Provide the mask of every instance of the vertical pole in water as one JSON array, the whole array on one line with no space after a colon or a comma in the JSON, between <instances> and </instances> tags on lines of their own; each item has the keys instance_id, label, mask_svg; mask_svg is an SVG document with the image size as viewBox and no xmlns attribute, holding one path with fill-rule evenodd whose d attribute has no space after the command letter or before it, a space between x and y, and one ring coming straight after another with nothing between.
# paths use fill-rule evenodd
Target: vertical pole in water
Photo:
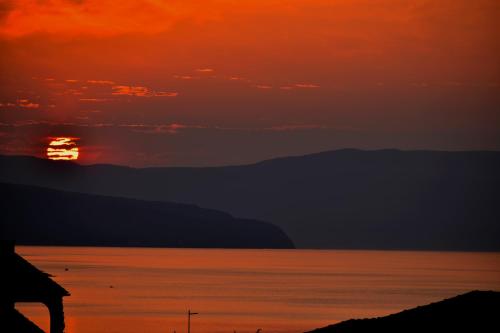
<instances>
[{"instance_id":1,"label":"vertical pole in water","mask_svg":"<svg viewBox=\"0 0 500 333\"><path fill-rule=\"evenodd\" d=\"M188 331L186 332L190 333L190 318L192 315L196 315L199 313L193 312L191 312L189 308L188 311Z\"/></svg>"}]
</instances>

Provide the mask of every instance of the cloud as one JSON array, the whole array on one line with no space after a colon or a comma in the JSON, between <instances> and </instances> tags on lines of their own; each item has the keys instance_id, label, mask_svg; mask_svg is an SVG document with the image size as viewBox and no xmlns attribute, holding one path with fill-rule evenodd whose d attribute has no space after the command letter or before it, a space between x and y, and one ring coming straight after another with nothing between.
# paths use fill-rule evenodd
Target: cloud
<instances>
[{"instance_id":1,"label":"cloud","mask_svg":"<svg viewBox=\"0 0 500 333\"><path fill-rule=\"evenodd\" d=\"M207 7L204 2L166 1L136 0L121 0L118 7L115 0L81 0L77 1L59 0L41 1L25 0L7 1L0 2L0 35L10 38L15 38L37 33L43 33L67 36L83 35L112 36L134 33L141 34L153 34L168 31L179 21L189 19L198 23L215 20L217 16L215 8Z\"/></svg>"},{"instance_id":2,"label":"cloud","mask_svg":"<svg viewBox=\"0 0 500 333\"><path fill-rule=\"evenodd\" d=\"M179 93L177 92L155 92L153 96L162 97L175 97L179 95Z\"/></svg>"},{"instance_id":3,"label":"cloud","mask_svg":"<svg viewBox=\"0 0 500 333\"><path fill-rule=\"evenodd\" d=\"M266 127L228 127L224 126L202 127L196 127L199 128L204 128L222 131L247 132L282 132L299 131L320 130L324 130L328 129L333 130L338 130L340 129L323 125L315 124L282 124Z\"/></svg>"},{"instance_id":4,"label":"cloud","mask_svg":"<svg viewBox=\"0 0 500 333\"><path fill-rule=\"evenodd\" d=\"M79 96L85 94L81 91L83 90L73 88L72 89L68 89L64 90L61 94L68 95L72 95Z\"/></svg>"},{"instance_id":5,"label":"cloud","mask_svg":"<svg viewBox=\"0 0 500 333\"><path fill-rule=\"evenodd\" d=\"M295 87L300 88L319 88L320 86L316 84L310 83L298 83L294 84Z\"/></svg>"},{"instance_id":6,"label":"cloud","mask_svg":"<svg viewBox=\"0 0 500 333\"><path fill-rule=\"evenodd\" d=\"M280 89L283 90L292 90L297 88L300 89L313 89L320 88L320 85L312 83L294 83L296 84L280 86Z\"/></svg>"},{"instance_id":7,"label":"cloud","mask_svg":"<svg viewBox=\"0 0 500 333\"><path fill-rule=\"evenodd\" d=\"M119 125L119 127L130 128L134 131L137 132L153 134L177 134L179 130L183 129L194 128L204 128L203 126L195 125L188 125L176 123L171 124L151 125L133 124L123 125Z\"/></svg>"},{"instance_id":8,"label":"cloud","mask_svg":"<svg viewBox=\"0 0 500 333\"><path fill-rule=\"evenodd\" d=\"M19 121L11 123L0 123L0 127L14 127L37 126L66 126L86 128L118 128L129 129L136 132L155 134L175 134L180 130L192 129L222 131L249 132L275 132L298 131L330 129L341 130L353 130L349 129L335 128L318 124L287 124L275 125L267 127L234 127L211 125L174 123L166 124L152 124L130 123L76 123L68 122L64 123L51 121L25 120L27 121Z\"/></svg>"},{"instance_id":9,"label":"cloud","mask_svg":"<svg viewBox=\"0 0 500 333\"><path fill-rule=\"evenodd\" d=\"M198 77L190 76L192 75L173 75L174 78L183 80L187 80L198 79Z\"/></svg>"},{"instance_id":10,"label":"cloud","mask_svg":"<svg viewBox=\"0 0 500 333\"><path fill-rule=\"evenodd\" d=\"M117 85L112 87L113 90L112 95L124 95L142 97L174 97L178 96L178 92L163 92L161 91L157 92L149 89L149 88L141 86L133 86Z\"/></svg>"},{"instance_id":11,"label":"cloud","mask_svg":"<svg viewBox=\"0 0 500 333\"><path fill-rule=\"evenodd\" d=\"M80 98L79 100L83 102L105 102L111 100L107 98Z\"/></svg>"},{"instance_id":12,"label":"cloud","mask_svg":"<svg viewBox=\"0 0 500 333\"><path fill-rule=\"evenodd\" d=\"M149 91L146 87L136 86L128 86L118 85L112 87L113 91L112 94L115 95L121 95L140 96L147 96L149 95Z\"/></svg>"},{"instance_id":13,"label":"cloud","mask_svg":"<svg viewBox=\"0 0 500 333\"><path fill-rule=\"evenodd\" d=\"M18 105L15 103L7 102L5 103L0 103L0 107L14 107Z\"/></svg>"},{"instance_id":14,"label":"cloud","mask_svg":"<svg viewBox=\"0 0 500 333\"><path fill-rule=\"evenodd\" d=\"M40 106L40 104L29 101L31 100L25 99L21 99L17 101L17 104L19 107L31 109L39 108Z\"/></svg>"},{"instance_id":15,"label":"cloud","mask_svg":"<svg viewBox=\"0 0 500 333\"><path fill-rule=\"evenodd\" d=\"M234 81L249 81L243 77L237 76L231 76L227 78L229 79L227 80Z\"/></svg>"},{"instance_id":16,"label":"cloud","mask_svg":"<svg viewBox=\"0 0 500 333\"><path fill-rule=\"evenodd\" d=\"M264 130L275 131L279 132L284 131L290 131L305 130L324 129L328 129L328 127L326 126L314 124L284 124L286 125L271 126L273 127L264 128Z\"/></svg>"},{"instance_id":17,"label":"cloud","mask_svg":"<svg viewBox=\"0 0 500 333\"><path fill-rule=\"evenodd\" d=\"M117 84L113 81L109 80L87 80L86 82L90 84L103 85L114 85Z\"/></svg>"},{"instance_id":18,"label":"cloud","mask_svg":"<svg viewBox=\"0 0 500 333\"><path fill-rule=\"evenodd\" d=\"M254 86L255 88L262 89L272 89L273 87L269 85L259 84L258 84Z\"/></svg>"},{"instance_id":19,"label":"cloud","mask_svg":"<svg viewBox=\"0 0 500 333\"><path fill-rule=\"evenodd\" d=\"M203 73L211 73L215 71L214 69L210 68L199 68L201 69L196 69L195 71Z\"/></svg>"}]
</instances>

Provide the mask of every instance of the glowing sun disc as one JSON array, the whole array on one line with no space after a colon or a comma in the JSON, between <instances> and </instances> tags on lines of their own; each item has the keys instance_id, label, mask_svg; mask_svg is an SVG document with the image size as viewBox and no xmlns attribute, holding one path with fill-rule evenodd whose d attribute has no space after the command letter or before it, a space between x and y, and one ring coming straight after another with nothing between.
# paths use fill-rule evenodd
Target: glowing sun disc
<instances>
[{"instance_id":1,"label":"glowing sun disc","mask_svg":"<svg viewBox=\"0 0 500 333\"><path fill-rule=\"evenodd\" d=\"M55 160L77 160L79 156L79 149L76 142L79 138L67 137L53 137L50 142L47 148L46 154L48 159Z\"/></svg>"}]
</instances>

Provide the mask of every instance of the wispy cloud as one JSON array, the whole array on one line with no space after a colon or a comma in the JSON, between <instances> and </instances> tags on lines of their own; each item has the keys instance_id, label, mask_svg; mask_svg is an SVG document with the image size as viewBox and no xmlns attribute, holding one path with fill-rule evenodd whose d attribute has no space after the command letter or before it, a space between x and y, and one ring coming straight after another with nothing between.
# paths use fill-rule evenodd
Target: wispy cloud
<instances>
[{"instance_id":1,"label":"wispy cloud","mask_svg":"<svg viewBox=\"0 0 500 333\"><path fill-rule=\"evenodd\" d=\"M170 124L150 125L137 124L133 124L119 125L119 127L125 128L129 128L136 132L146 133L153 134L177 134L179 130L185 129L200 128L207 128L199 125L190 125L175 123Z\"/></svg>"},{"instance_id":2,"label":"wispy cloud","mask_svg":"<svg viewBox=\"0 0 500 333\"><path fill-rule=\"evenodd\" d=\"M133 86L117 85L112 87L113 90L112 95L125 95L141 97L174 97L178 96L178 92L154 91L146 87L140 86Z\"/></svg>"},{"instance_id":3,"label":"wispy cloud","mask_svg":"<svg viewBox=\"0 0 500 333\"><path fill-rule=\"evenodd\" d=\"M0 123L0 127L13 127L36 126L68 126L88 128L120 128L129 129L136 132L155 134L175 134L182 130L194 129L205 130L226 131L249 132L267 132L304 131L311 130L340 129L318 124L283 124L264 127L236 127L212 125L175 123L165 124L152 124L130 123L86 123L45 121L31 120L26 120L9 123Z\"/></svg>"},{"instance_id":4,"label":"wispy cloud","mask_svg":"<svg viewBox=\"0 0 500 333\"><path fill-rule=\"evenodd\" d=\"M199 68L201 69L196 69L195 71L203 73L213 73L215 70L211 68Z\"/></svg>"},{"instance_id":5,"label":"wispy cloud","mask_svg":"<svg viewBox=\"0 0 500 333\"><path fill-rule=\"evenodd\" d=\"M80 98L79 100L83 102L105 102L111 100L107 98Z\"/></svg>"},{"instance_id":6,"label":"wispy cloud","mask_svg":"<svg viewBox=\"0 0 500 333\"><path fill-rule=\"evenodd\" d=\"M117 85L112 87L113 90L112 94L115 95L121 95L140 96L145 97L150 95L150 92L148 88L139 86L129 86Z\"/></svg>"},{"instance_id":7,"label":"wispy cloud","mask_svg":"<svg viewBox=\"0 0 500 333\"><path fill-rule=\"evenodd\" d=\"M152 96L163 97L175 97L179 95L179 93L177 92L154 92L154 95Z\"/></svg>"},{"instance_id":8,"label":"wispy cloud","mask_svg":"<svg viewBox=\"0 0 500 333\"><path fill-rule=\"evenodd\" d=\"M237 76L233 75L235 76L230 76L229 75L228 80L233 81L247 81L249 80L243 77Z\"/></svg>"},{"instance_id":9,"label":"wispy cloud","mask_svg":"<svg viewBox=\"0 0 500 333\"><path fill-rule=\"evenodd\" d=\"M283 90L303 89L313 89L320 88L320 85L312 83L294 83L296 84L292 84L280 86L280 89Z\"/></svg>"},{"instance_id":10,"label":"wispy cloud","mask_svg":"<svg viewBox=\"0 0 500 333\"><path fill-rule=\"evenodd\" d=\"M315 88L319 88L320 86L316 84L310 83L297 83L293 85L298 88L310 88L308 89Z\"/></svg>"},{"instance_id":11,"label":"wispy cloud","mask_svg":"<svg viewBox=\"0 0 500 333\"><path fill-rule=\"evenodd\" d=\"M39 103L35 103L31 101L28 99L19 99L17 102L17 104L19 107L31 109L35 109L40 107L40 105Z\"/></svg>"},{"instance_id":12,"label":"wispy cloud","mask_svg":"<svg viewBox=\"0 0 500 333\"><path fill-rule=\"evenodd\" d=\"M155 90L149 87L141 85L130 85L117 83L113 80L89 79L78 80L74 79L57 79L51 78L46 85L51 89L51 93L56 96L65 96L70 95L77 96L78 101L90 103L106 102L117 100L109 96L124 96L147 97L176 97L180 93L176 91L163 91ZM32 77L33 80L41 80L37 77ZM21 107L28 107L26 102ZM44 82L48 79L41 78ZM33 104L31 107L35 107Z\"/></svg>"},{"instance_id":13,"label":"wispy cloud","mask_svg":"<svg viewBox=\"0 0 500 333\"><path fill-rule=\"evenodd\" d=\"M71 95L80 96L84 94L84 93L81 88L72 89L74 88L70 89L67 89L61 93L57 93L63 95Z\"/></svg>"},{"instance_id":14,"label":"wispy cloud","mask_svg":"<svg viewBox=\"0 0 500 333\"><path fill-rule=\"evenodd\" d=\"M4 103L0 103L0 107L15 107L18 105L15 103L8 102Z\"/></svg>"},{"instance_id":15,"label":"wispy cloud","mask_svg":"<svg viewBox=\"0 0 500 333\"><path fill-rule=\"evenodd\" d=\"M286 124L284 125L273 126L266 128L264 128L264 130L275 131L290 131L305 130L321 129L325 129L329 128L326 126L315 124Z\"/></svg>"},{"instance_id":16,"label":"wispy cloud","mask_svg":"<svg viewBox=\"0 0 500 333\"><path fill-rule=\"evenodd\" d=\"M196 77L189 75L173 75L174 78L182 80L190 80L197 79L200 77Z\"/></svg>"},{"instance_id":17,"label":"wispy cloud","mask_svg":"<svg viewBox=\"0 0 500 333\"><path fill-rule=\"evenodd\" d=\"M114 85L117 84L113 81L109 80L87 80L86 82L90 84L103 85Z\"/></svg>"}]
</instances>

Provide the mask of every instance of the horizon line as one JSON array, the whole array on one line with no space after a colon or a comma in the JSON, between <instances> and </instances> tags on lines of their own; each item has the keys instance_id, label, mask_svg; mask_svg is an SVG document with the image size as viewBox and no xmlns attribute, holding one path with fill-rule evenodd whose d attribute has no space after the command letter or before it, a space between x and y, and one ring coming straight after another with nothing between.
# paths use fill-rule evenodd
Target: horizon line
<instances>
[{"instance_id":1,"label":"horizon line","mask_svg":"<svg viewBox=\"0 0 500 333\"><path fill-rule=\"evenodd\" d=\"M433 152L446 153L500 153L500 150L486 149L475 149L465 150L459 149L455 150L435 149L411 149L389 148L363 149L365 148L347 148L347 147L302 154L292 155L279 155L277 156L246 163L236 164L195 166L183 165L141 166L136 166L123 164L105 163L82 163L72 160L52 160L40 156L19 154L10 154L0 153L0 157L17 158L32 158L58 164L72 164L85 167L100 166L106 166L119 167L133 169L150 169L173 168L197 169L204 168L214 168L237 167L241 167L257 165L265 162L293 158L300 158L331 153L350 151L363 152L385 152L389 151L407 153L424 152L435 153Z\"/></svg>"}]
</instances>

